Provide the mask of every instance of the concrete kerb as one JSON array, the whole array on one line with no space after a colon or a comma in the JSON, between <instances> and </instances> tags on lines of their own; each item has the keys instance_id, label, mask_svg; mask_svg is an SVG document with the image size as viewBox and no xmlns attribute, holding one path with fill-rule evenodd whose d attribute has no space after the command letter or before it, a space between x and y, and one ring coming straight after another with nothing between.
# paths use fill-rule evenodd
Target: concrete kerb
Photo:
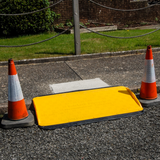
<instances>
[{"instance_id":1,"label":"concrete kerb","mask_svg":"<svg viewBox=\"0 0 160 160\"><path fill-rule=\"evenodd\" d=\"M16 65L21 64L28 64L39 63L52 62L65 61L69 61L82 59L97 58L105 57L118 56L128 55L137 54L141 54L146 53L146 49L141 49L137 50L123 51L113 52L97 53L89 54L79 55L67 56L55 57L43 58L27 59L15 61L14 62ZM7 61L2 61L4 62L0 62L0 66L4 66L9 64L8 63ZM160 51L160 48L152 48L153 53L158 52Z\"/></svg>"},{"instance_id":2,"label":"concrete kerb","mask_svg":"<svg viewBox=\"0 0 160 160\"><path fill-rule=\"evenodd\" d=\"M138 50L123 51L115 52L98 53L92 54L79 55L69 56L58 57L44 58L32 59L22 60L14 61L16 65L21 64L28 64L39 63L52 62L65 61L69 61L82 59L97 58L105 57L118 56L137 54L142 54L146 53L146 49L140 49ZM8 109L8 102L6 103L0 103L0 115L2 115L6 113ZM25 100L26 105L28 110L34 110L34 108L32 104L32 100ZM8 65L8 61L3 61L5 62L0 62L0 66L4 66ZM138 93L140 89L138 88L131 88L131 89L134 93ZM160 48L154 48L152 49L153 53L158 52L160 51ZM160 86L157 86L157 92L160 93Z\"/></svg>"},{"instance_id":3,"label":"concrete kerb","mask_svg":"<svg viewBox=\"0 0 160 160\"><path fill-rule=\"evenodd\" d=\"M7 113L8 109L8 103L0 103L0 115L5 115L3 114ZM34 107L32 103L32 100L25 100L25 102L27 109L33 111L34 113ZM135 93L135 94L138 93L139 93L140 89L141 88L131 88L131 91ZM160 86L157 86L157 93L160 93Z\"/></svg>"}]
</instances>

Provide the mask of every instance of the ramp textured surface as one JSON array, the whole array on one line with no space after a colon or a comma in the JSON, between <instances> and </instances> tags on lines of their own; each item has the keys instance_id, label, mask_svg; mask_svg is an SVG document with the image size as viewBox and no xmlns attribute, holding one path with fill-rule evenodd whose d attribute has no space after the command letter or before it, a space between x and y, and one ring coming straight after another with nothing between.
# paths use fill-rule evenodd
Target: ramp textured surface
<instances>
[{"instance_id":1,"label":"ramp textured surface","mask_svg":"<svg viewBox=\"0 0 160 160\"><path fill-rule=\"evenodd\" d=\"M103 88L88 90L71 92L51 95L47 96L33 98L33 103L35 108L38 124L41 128L48 129L52 129L74 125L85 124L85 123L96 122L103 120L116 119L116 118L127 117L133 115L142 114L143 109L140 103L134 94L127 88L122 86L117 87Z\"/></svg>"}]
</instances>

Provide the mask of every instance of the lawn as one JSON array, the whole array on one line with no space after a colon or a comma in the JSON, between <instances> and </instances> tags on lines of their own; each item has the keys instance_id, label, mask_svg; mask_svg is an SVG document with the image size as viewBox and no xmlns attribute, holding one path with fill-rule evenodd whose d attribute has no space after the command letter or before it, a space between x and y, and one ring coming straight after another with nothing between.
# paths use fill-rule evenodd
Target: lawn
<instances>
[{"instance_id":1,"label":"lawn","mask_svg":"<svg viewBox=\"0 0 160 160\"><path fill-rule=\"evenodd\" d=\"M128 39L120 39L110 38L102 36L92 33L82 33L81 36L81 54L99 53L106 52L124 51L129 50L141 49L145 49L148 45L152 45L152 47L160 47L160 31L158 31L154 33L140 38ZM21 47L11 48L0 47L0 61L5 61L9 59L9 58L13 58L14 60L27 59L37 58L50 57L70 55L74 55L74 35L68 34L64 34L60 36L46 42L30 46L25 47ZM34 35L22 36L14 38L0 38L0 45L20 45L32 43L40 41L51 37L57 34L57 33L52 32L54 33L47 33ZM115 36L134 36L144 34L152 31L154 30L148 29L146 30L120 30L108 32L101 32L101 33L110 35Z\"/></svg>"}]
</instances>

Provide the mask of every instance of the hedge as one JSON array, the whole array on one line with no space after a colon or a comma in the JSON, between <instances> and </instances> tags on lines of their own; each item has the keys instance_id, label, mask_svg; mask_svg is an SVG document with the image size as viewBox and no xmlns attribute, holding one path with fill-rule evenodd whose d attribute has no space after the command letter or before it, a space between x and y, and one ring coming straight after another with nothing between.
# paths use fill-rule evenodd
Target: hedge
<instances>
[{"instance_id":1,"label":"hedge","mask_svg":"<svg viewBox=\"0 0 160 160\"><path fill-rule=\"evenodd\" d=\"M50 10L50 8L43 11L32 14L27 15L13 16L0 16L0 34L3 35L15 35L28 34L37 33L41 32L48 31L52 30L53 26L53 22L56 15L53 11ZM49 6L49 4L48 0L4 0L0 0L0 13L3 14L12 14L29 12L38 10Z\"/></svg>"}]
</instances>

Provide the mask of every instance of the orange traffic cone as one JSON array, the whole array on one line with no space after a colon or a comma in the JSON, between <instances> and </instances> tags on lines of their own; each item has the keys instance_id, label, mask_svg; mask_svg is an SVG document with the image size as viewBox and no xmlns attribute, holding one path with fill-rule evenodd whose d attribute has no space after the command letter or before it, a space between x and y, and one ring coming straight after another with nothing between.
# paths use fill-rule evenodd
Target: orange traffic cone
<instances>
[{"instance_id":1,"label":"orange traffic cone","mask_svg":"<svg viewBox=\"0 0 160 160\"><path fill-rule=\"evenodd\" d=\"M147 48L145 62L145 67L144 74L141 85L140 94L140 98L145 99L155 99L157 98L157 94L156 79L155 74L154 63L153 59L152 50L151 46L148 46Z\"/></svg>"},{"instance_id":2,"label":"orange traffic cone","mask_svg":"<svg viewBox=\"0 0 160 160\"><path fill-rule=\"evenodd\" d=\"M12 120L18 120L26 118L28 115L27 109L25 103L19 80L14 63L14 62L11 58L8 62L8 118Z\"/></svg>"},{"instance_id":3,"label":"orange traffic cone","mask_svg":"<svg viewBox=\"0 0 160 160\"><path fill-rule=\"evenodd\" d=\"M1 124L3 128L8 128L23 127L32 126L34 123L34 118L31 112L30 111L28 112L26 107L23 95L20 84L19 80L15 66L14 61L11 59L9 59L8 62L8 114L5 114L2 119Z\"/></svg>"},{"instance_id":4,"label":"orange traffic cone","mask_svg":"<svg viewBox=\"0 0 160 160\"><path fill-rule=\"evenodd\" d=\"M142 79L140 93L139 97L139 101L141 102L143 106L146 106L153 105L153 103L157 103L158 102L159 104L160 100L160 99L158 95L157 94L156 79L155 74L154 63L153 59L152 50L151 46L148 46L147 48L145 60L145 65L144 74Z\"/></svg>"}]
</instances>

